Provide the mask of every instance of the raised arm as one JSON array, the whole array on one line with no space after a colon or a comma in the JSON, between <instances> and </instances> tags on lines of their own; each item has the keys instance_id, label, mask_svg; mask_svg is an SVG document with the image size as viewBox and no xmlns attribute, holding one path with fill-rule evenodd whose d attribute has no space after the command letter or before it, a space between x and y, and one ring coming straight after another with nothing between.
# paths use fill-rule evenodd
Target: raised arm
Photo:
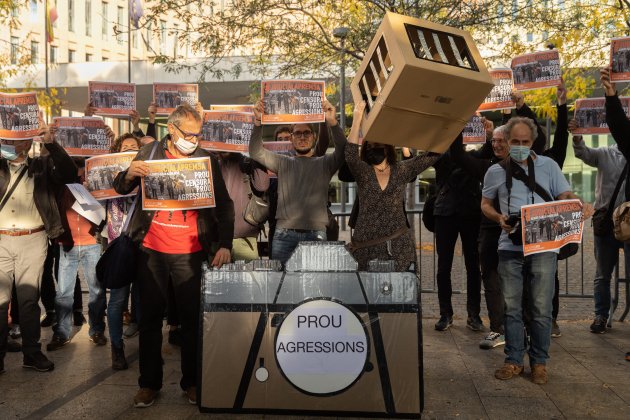
<instances>
[{"instance_id":1,"label":"raised arm","mask_svg":"<svg viewBox=\"0 0 630 420\"><path fill-rule=\"evenodd\" d=\"M360 159L359 154L359 138L361 125L365 109L365 102L363 101L355 105L353 116L353 121L349 136L348 137L348 143L345 149L345 155L346 163L351 173L356 181L359 182L363 179L368 172L367 171L372 169L370 165Z\"/></svg>"},{"instance_id":2,"label":"raised arm","mask_svg":"<svg viewBox=\"0 0 630 420\"><path fill-rule=\"evenodd\" d=\"M330 143L330 136L328 128L325 123L319 123L318 138L315 146L314 153L315 156L324 156L327 150Z\"/></svg>"},{"instance_id":3,"label":"raised arm","mask_svg":"<svg viewBox=\"0 0 630 420\"><path fill-rule=\"evenodd\" d=\"M264 105L262 101L258 101L254 108L255 121L249 146L249 151L250 157L264 166L273 172L277 173L280 160L280 156L264 148L262 142L262 131L261 118Z\"/></svg>"},{"instance_id":4,"label":"raised arm","mask_svg":"<svg viewBox=\"0 0 630 420\"><path fill-rule=\"evenodd\" d=\"M344 161L344 152L347 142L345 135L337 120L334 106L326 99L324 102L324 108L326 124L330 129L332 134L335 149L332 155L326 156L331 176L340 168Z\"/></svg>"},{"instance_id":5,"label":"raised arm","mask_svg":"<svg viewBox=\"0 0 630 420\"><path fill-rule=\"evenodd\" d=\"M481 159L476 157L471 153L467 153L464 151L463 138L461 134L460 134L450 147L450 154L453 161L456 165L460 167L471 176L472 176L480 182L482 182L486 172L490 165L490 159Z\"/></svg>"},{"instance_id":6,"label":"raised arm","mask_svg":"<svg viewBox=\"0 0 630 420\"><path fill-rule=\"evenodd\" d=\"M594 167L598 167L599 161L600 151L597 149L590 148L586 146L581 135L573 135L573 145L574 151L576 158L581 160L588 165ZM573 118L568 125L568 129L572 132L579 127L578 122Z\"/></svg>"},{"instance_id":7,"label":"raised arm","mask_svg":"<svg viewBox=\"0 0 630 420\"><path fill-rule=\"evenodd\" d=\"M61 145L60 145L54 141L54 128L47 126L40 116L40 130L38 135L42 137L44 146L50 154L54 167L51 174L59 184L66 184L75 182L77 175L77 168L74 162Z\"/></svg>"},{"instance_id":8,"label":"raised arm","mask_svg":"<svg viewBox=\"0 0 630 420\"><path fill-rule=\"evenodd\" d=\"M607 67L600 70L600 79L605 91L606 102L605 107L606 121L613 138L618 145L619 149L627 160L630 160L630 121L624 111L620 100L610 79L610 71Z\"/></svg>"},{"instance_id":9,"label":"raised arm","mask_svg":"<svg viewBox=\"0 0 630 420\"><path fill-rule=\"evenodd\" d=\"M568 143L568 111L566 103L567 94L565 85L563 79L561 84L557 89L557 109L558 115L556 128L553 145L542 154L553 159L559 166L562 169L565 160Z\"/></svg>"}]
</instances>

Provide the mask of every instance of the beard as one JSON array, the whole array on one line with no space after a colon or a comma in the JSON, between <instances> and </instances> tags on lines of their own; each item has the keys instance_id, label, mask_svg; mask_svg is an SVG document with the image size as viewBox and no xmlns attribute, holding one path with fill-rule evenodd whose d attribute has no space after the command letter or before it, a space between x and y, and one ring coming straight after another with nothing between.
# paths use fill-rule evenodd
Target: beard
<instances>
[{"instance_id":1,"label":"beard","mask_svg":"<svg viewBox=\"0 0 630 420\"><path fill-rule=\"evenodd\" d=\"M305 148L295 148L296 153L299 155L305 155L309 153L312 149L312 147L309 147Z\"/></svg>"}]
</instances>

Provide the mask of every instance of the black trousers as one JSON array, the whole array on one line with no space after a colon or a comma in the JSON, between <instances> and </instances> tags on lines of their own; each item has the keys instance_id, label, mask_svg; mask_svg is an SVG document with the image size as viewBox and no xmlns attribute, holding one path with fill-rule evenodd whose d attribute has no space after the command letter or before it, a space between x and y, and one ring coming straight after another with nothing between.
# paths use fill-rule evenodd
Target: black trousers
<instances>
[{"instance_id":1,"label":"black trousers","mask_svg":"<svg viewBox=\"0 0 630 420\"><path fill-rule=\"evenodd\" d=\"M181 349L181 362L182 378L179 384L183 390L197 385L197 349L200 311L201 267L204 257L204 252L189 254L165 254L142 247L138 257L138 271L137 280L139 288L141 315L139 326L139 362L140 368L139 387L158 390L162 388L163 374L161 351L162 345L162 329L164 312L167 306L169 281L171 282L175 299L179 321L181 325L182 344Z\"/></svg>"},{"instance_id":2,"label":"black trousers","mask_svg":"<svg viewBox=\"0 0 630 420\"><path fill-rule=\"evenodd\" d=\"M484 287L486 304L490 321L490 329L494 332L503 333L505 305L501 287L501 281L498 272L498 243L502 228L498 227L481 228L479 235L479 250L481 273L481 277Z\"/></svg>"},{"instance_id":3,"label":"black trousers","mask_svg":"<svg viewBox=\"0 0 630 420\"><path fill-rule=\"evenodd\" d=\"M436 247L438 255L438 265L437 278L438 294L441 316L453 316L453 311L451 299L452 294L451 273L455 246L459 235L461 237L462 247L464 255L467 277L467 311L469 317L479 316L480 310L480 297L481 282L479 266L479 255L477 247L479 232L479 220L463 219L457 216L435 216L435 229Z\"/></svg>"}]
</instances>

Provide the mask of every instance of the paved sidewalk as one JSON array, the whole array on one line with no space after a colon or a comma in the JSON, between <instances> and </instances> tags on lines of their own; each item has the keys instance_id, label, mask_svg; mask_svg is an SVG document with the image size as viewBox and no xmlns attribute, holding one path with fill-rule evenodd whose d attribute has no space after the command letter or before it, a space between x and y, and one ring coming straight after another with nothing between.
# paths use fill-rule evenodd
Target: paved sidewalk
<instances>
[{"instance_id":1,"label":"paved sidewalk","mask_svg":"<svg viewBox=\"0 0 630 420\"><path fill-rule=\"evenodd\" d=\"M482 350L477 347L484 334L473 332L464 327L464 322L457 322L447 333L433 330L434 318L423 321L425 348L425 404L424 418L490 419L553 418L579 418L628 419L630 411L630 363L623 359L624 351L630 351L630 323L616 323L609 333L600 336L588 332L589 321L561 321L563 336L553 340L549 365L550 383L541 387L530 382L528 375L504 382L493 379L493 372L503 361L503 347L492 350ZM137 337L127 340L127 353L131 363L128 371L115 372L110 369L110 346L97 347L89 341L85 325L67 347L49 354L57 368L51 373L39 373L21 368L21 354L8 353L5 359L6 373L0 375L0 418L94 419L125 418L178 419L204 417L227 419L258 418L263 416L202 415L185 400L179 388L179 349L165 343L163 349L165 364L165 385L155 406L145 409L133 409L132 399L137 389ZM43 330L42 340L45 345L52 333L48 328ZM297 417L286 416L281 418L292 419ZM271 419L279 416L264 416Z\"/></svg>"}]
</instances>

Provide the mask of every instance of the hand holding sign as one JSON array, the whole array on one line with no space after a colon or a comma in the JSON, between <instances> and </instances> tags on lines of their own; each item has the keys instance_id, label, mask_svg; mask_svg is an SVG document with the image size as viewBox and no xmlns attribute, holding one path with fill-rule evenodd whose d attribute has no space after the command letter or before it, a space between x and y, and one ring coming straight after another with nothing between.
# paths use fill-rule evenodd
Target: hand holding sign
<instances>
[{"instance_id":1,"label":"hand holding sign","mask_svg":"<svg viewBox=\"0 0 630 420\"><path fill-rule=\"evenodd\" d=\"M126 177L125 177L127 181L131 181L137 177L142 177L146 176L149 172L149 168L147 163L143 161L137 160L131 163L127 172Z\"/></svg>"},{"instance_id":2,"label":"hand holding sign","mask_svg":"<svg viewBox=\"0 0 630 420\"><path fill-rule=\"evenodd\" d=\"M582 203L582 219L583 221L588 219L593 216L594 212L595 212L594 207L591 203Z\"/></svg>"},{"instance_id":3,"label":"hand holding sign","mask_svg":"<svg viewBox=\"0 0 630 420\"><path fill-rule=\"evenodd\" d=\"M522 93L515 89L513 89L512 94L512 98L516 105L516 108L519 109L524 105L524 97Z\"/></svg>"},{"instance_id":4,"label":"hand holding sign","mask_svg":"<svg viewBox=\"0 0 630 420\"><path fill-rule=\"evenodd\" d=\"M600 69L600 80L605 91L605 95L608 96L614 96L616 92L616 90L610 78L610 69L606 67Z\"/></svg>"},{"instance_id":5,"label":"hand holding sign","mask_svg":"<svg viewBox=\"0 0 630 420\"><path fill-rule=\"evenodd\" d=\"M264 103L262 100L258 100L255 105L253 112L254 112L255 120L254 124L257 126L261 126L261 121L262 115L264 111Z\"/></svg>"},{"instance_id":6,"label":"hand holding sign","mask_svg":"<svg viewBox=\"0 0 630 420\"><path fill-rule=\"evenodd\" d=\"M561 78L561 83L557 88L556 97L557 95L557 101L558 105L565 105L567 101L567 93L566 86L565 86L563 78Z\"/></svg>"},{"instance_id":7,"label":"hand holding sign","mask_svg":"<svg viewBox=\"0 0 630 420\"><path fill-rule=\"evenodd\" d=\"M327 125L332 127L337 125L337 122L335 108L327 99L324 99L324 108L325 118Z\"/></svg>"}]
</instances>

